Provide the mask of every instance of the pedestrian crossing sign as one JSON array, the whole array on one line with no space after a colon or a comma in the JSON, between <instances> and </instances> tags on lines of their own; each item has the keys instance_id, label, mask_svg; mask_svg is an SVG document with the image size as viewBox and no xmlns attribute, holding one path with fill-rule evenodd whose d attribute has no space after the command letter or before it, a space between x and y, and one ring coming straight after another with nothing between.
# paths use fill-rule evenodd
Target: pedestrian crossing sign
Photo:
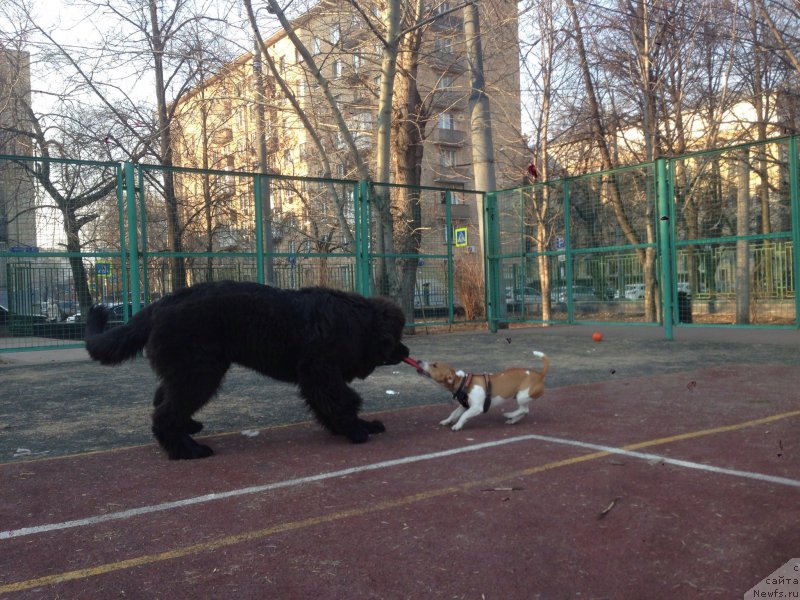
<instances>
[{"instance_id":1,"label":"pedestrian crossing sign","mask_svg":"<svg viewBox=\"0 0 800 600\"><path fill-rule=\"evenodd\" d=\"M455 246L458 247L464 247L468 245L468 229L465 227L461 228L454 228Z\"/></svg>"}]
</instances>

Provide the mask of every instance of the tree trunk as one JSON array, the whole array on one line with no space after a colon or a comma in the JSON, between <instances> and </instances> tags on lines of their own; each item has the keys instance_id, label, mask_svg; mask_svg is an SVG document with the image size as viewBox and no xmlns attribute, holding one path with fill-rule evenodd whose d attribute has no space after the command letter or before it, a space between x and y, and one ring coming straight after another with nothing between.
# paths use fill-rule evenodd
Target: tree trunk
<instances>
[{"instance_id":1,"label":"tree trunk","mask_svg":"<svg viewBox=\"0 0 800 600\"><path fill-rule=\"evenodd\" d=\"M174 184L171 131L167 108L165 79L164 75L163 56L165 48L158 19L158 6L155 0L149 0L152 42L156 84L157 111L161 164L166 168L163 173L164 193L164 199L166 206L167 233L169 247L172 253L179 253L183 251L182 244L179 211ZM186 286L186 276L184 258L180 256L174 256L169 259L173 291Z\"/></svg>"}]
</instances>

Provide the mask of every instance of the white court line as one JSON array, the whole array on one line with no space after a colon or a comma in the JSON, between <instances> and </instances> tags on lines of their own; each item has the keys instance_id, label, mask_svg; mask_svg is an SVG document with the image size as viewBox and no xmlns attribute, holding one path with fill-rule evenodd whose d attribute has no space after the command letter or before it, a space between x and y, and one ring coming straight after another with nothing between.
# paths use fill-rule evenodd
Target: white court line
<instances>
[{"instance_id":1,"label":"white court line","mask_svg":"<svg viewBox=\"0 0 800 600\"><path fill-rule=\"evenodd\" d=\"M529 434L436 452L410 456L309 476L232 490L225 492L208 494L191 498L74 520L4 531L0 531L0 540L16 538L30 535L97 524L220 500L306 484L355 474L425 461L533 440L577 447L650 461L656 461L676 466L744 478L793 487L800 488L800 480L767 475L759 473L718 467L706 464L674 459L660 455L631 451L626 449L567 439L533 434Z\"/></svg>"}]
</instances>

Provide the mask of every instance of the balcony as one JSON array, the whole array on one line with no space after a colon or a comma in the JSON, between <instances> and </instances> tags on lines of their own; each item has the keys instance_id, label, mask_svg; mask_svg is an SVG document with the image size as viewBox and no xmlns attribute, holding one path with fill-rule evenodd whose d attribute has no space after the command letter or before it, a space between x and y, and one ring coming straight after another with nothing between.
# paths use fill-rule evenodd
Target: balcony
<instances>
[{"instance_id":1,"label":"balcony","mask_svg":"<svg viewBox=\"0 0 800 600\"><path fill-rule=\"evenodd\" d=\"M463 146L466 138L466 132L460 130L440 128L437 127L433 130L431 139L434 143L446 145Z\"/></svg>"},{"instance_id":2,"label":"balcony","mask_svg":"<svg viewBox=\"0 0 800 600\"><path fill-rule=\"evenodd\" d=\"M432 22L432 28L439 31L446 31L450 32L461 31L463 28L463 20L461 16L455 13L449 13L440 16Z\"/></svg>"},{"instance_id":3,"label":"balcony","mask_svg":"<svg viewBox=\"0 0 800 600\"><path fill-rule=\"evenodd\" d=\"M466 221L477 221L477 210L474 204L450 204L450 214L451 220ZM440 204L437 211L437 216L442 219L446 219L446 205Z\"/></svg>"},{"instance_id":4,"label":"balcony","mask_svg":"<svg viewBox=\"0 0 800 600\"><path fill-rule=\"evenodd\" d=\"M439 50L435 50L429 57L430 67L438 71L454 74L460 74L466 72L466 63L464 58L452 52L448 52Z\"/></svg>"},{"instance_id":5,"label":"balcony","mask_svg":"<svg viewBox=\"0 0 800 600\"><path fill-rule=\"evenodd\" d=\"M212 143L219 146L227 144L231 142L233 138L233 133L231 128L221 128L213 133L212 138Z\"/></svg>"},{"instance_id":6,"label":"balcony","mask_svg":"<svg viewBox=\"0 0 800 600\"><path fill-rule=\"evenodd\" d=\"M361 45L366 41L370 39L371 33L369 29L365 26L353 26L342 38L340 43L343 48L348 50Z\"/></svg>"},{"instance_id":7,"label":"balcony","mask_svg":"<svg viewBox=\"0 0 800 600\"><path fill-rule=\"evenodd\" d=\"M350 69L345 74L343 78L346 83L353 86L362 84L366 77L364 73L360 70Z\"/></svg>"},{"instance_id":8,"label":"balcony","mask_svg":"<svg viewBox=\"0 0 800 600\"><path fill-rule=\"evenodd\" d=\"M377 100L372 94L365 90L358 90L353 97L352 106L371 106L376 104Z\"/></svg>"},{"instance_id":9,"label":"balcony","mask_svg":"<svg viewBox=\"0 0 800 600\"><path fill-rule=\"evenodd\" d=\"M435 183L446 186L449 184L463 184L470 181L468 167L464 166L454 167L437 166L433 179Z\"/></svg>"},{"instance_id":10,"label":"balcony","mask_svg":"<svg viewBox=\"0 0 800 600\"><path fill-rule=\"evenodd\" d=\"M432 103L433 107L443 109L456 107L459 103L463 103L466 97L466 91L457 91L451 88L445 88L443 89L434 89L431 93L433 94Z\"/></svg>"}]
</instances>

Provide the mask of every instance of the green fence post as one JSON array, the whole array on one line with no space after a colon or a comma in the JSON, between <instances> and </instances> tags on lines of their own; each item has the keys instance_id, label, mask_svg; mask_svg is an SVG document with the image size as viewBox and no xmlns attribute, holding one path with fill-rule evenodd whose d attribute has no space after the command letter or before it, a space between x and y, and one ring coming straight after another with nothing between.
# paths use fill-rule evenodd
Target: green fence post
<instances>
[{"instance_id":1,"label":"green fence post","mask_svg":"<svg viewBox=\"0 0 800 600\"><path fill-rule=\"evenodd\" d=\"M127 258L126 225L125 227L126 216L124 192L125 188L125 175L122 164L118 164L116 168L117 192L116 190L119 226L120 246L120 250L119 254L122 290L122 302L127 302L129 290L129 271L135 267L133 264L129 265ZM127 320L127 311L123 311L123 319Z\"/></svg>"},{"instance_id":2,"label":"green fence post","mask_svg":"<svg viewBox=\"0 0 800 600\"><path fill-rule=\"evenodd\" d=\"M800 170L798 162L798 142L800 142L800 136L793 136L789 141L789 164L790 186L790 203L792 219L792 237L793 247L792 251L793 263L793 274L795 305L795 326L800 329L800 293L798 289L798 281L800 281Z\"/></svg>"},{"instance_id":3,"label":"green fence post","mask_svg":"<svg viewBox=\"0 0 800 600\"><path fill-rule=\"evenodd\" d=\"M501 281L498 255L499 251L499 224L497 216L497 198L495 192L485 192L483 196L484 204L484 249L486 276L486 280L488 291L487 318L491 332L497 332L499 322L502 315L500 303L500 291Z\"/></svg>"},{"instance_id":4,"label":"green fence post","mask_svg":"<svg viewBox=\"0 0 800 600\"><path fill-rule=\"evenodd\" d=\"M453 290L454 280L454 270L453 249L455 242L455 233L453 228L452 215L452 195L450 189L445 192L445 214L447 238L446 251L447 249L447 294L448 322L453 324L454 316L454 294Z\"/></svg>"},{"instance_id":5,"label":"green fence post","mask_svg":"<svg viewBox=\"0 0 800 600\"><path fill-rule=\"evenodd\" d=\"M140 165L138 171L138 186L140 199L139 208L140 219L139 223L140 229L139 233L141 241L141 252L140 256L141 264L141 285L143 289L143 296L146 304L150 302L149 266L148 261L148 254L147 213L145 203L145 193L144 168Z\"/></svg>"},{"instance_id":6,"label":"green fence post","mask_svg":"<svg viewBox=\"0 0 800 600\"><path fill-rule=\"evenodd\" d=\"M668 172L666 158L656 159L657 194L659 226L659 236L661 259L661 279L662 312L665 340L673 340L673 323L674 319L672 301L673 284L672 269L672 257L670 239L671 230L670 225L670 200L668 190Z\"/></svg>"},{"instance_id":7,"label":"green fence post","mask_svg":"<svg viewBox=\"0 0 800 600\"><path fill-rule=\"evenodd\" d=\"M257 282L262 284L265 282L264 255L264 239L262 195L262 175L253 175L254 208L255 206L255 234L256 256L256 272ZM270 281L271 286L274 282Z\"/></svg>"},{"instance_id":8,"label":"green fence post","mask_svg":"<svg viewBox=\"0 0 800 600\"><path fill-rule=\"evenodd\" d=\"M574 324L574 310L572 294L573 264L572 259L570 203L569 180L565 178L563 181L564 213L564 223L565 232L564 247L565 277L564 288L566 293L567 305L567 319L570 324ZM552 292L551 294L551 304L552 302Z\"/></svg>"},{"instance_id":9,"label":"green fence post","mask_svg":"<svg viewBox=\"0 0 800 600\"><path fill-rule=\"evenodd\" d=\"M354 185L354 192L353 196L355 220L354 229L356 284L356 292L366 296L370 296L369 283L369 220L370 214L368 208L369 186L367 181L362 180Z\"/></svg>"},{"instance_id":10,"label":"green fence post","mask_svg":"<svg viewBox=\"0 0 800 600\"><path fill-rule=\"evenodd\" d=\"M136 214L136 197L134 164L127 161L123 163L124 165L128 222L128 236L129 242L128 253L129 257L130 273L132 311L134 314L141 309L140 299L141 290L139 276L139 266L138 233Z\"/></svg>"}]
</instances>

